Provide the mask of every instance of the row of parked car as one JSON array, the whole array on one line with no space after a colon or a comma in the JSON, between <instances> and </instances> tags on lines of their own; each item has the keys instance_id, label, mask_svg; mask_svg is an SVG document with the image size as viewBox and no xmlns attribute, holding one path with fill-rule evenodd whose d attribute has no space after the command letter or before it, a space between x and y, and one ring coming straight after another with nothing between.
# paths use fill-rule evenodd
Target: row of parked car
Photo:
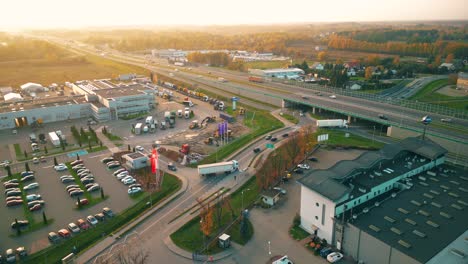
<instances>
[{"instance_id":1,"label":"row of parked car","mask_svg":"<svg viewBox=\"0 0 468 264\"><path fill-rule=\"evenodd\" d=\"M77 234L81 232L89 229L95 226L100 222L104 222L106 218L111 218L115 216L115 215L111 209L107 207L104 207L101 212L94 215L90 215L86 217L86 220L82 219L79 219L75 222L69 223L67 227L62 229L58 230L58 232L49 232L48 238L51 243L58 243L62 239L70 238L73 234Z\"/></svg>"},{"instance_id":2,"label":"row of parked car","mask_svg":"<svg viewBox=\"0 0 468 264\"><path fill-rule=\"evenodd\" d=\"M7 249L5 252L5 256L2 256L0 253L0 263L3 263L4 261L7 263L15 263L17 259L17 256L20 260L22 259L28 255L27 250L24 248L26 247L19 247L15 250L11 249Z\"/></svg>"},{"instance_id":3,"label":"row of parked car","mask_svg":"<svg viewBox=\"0 0 468 264\"><path fill-rule=\"evenodd\" d=\"M5 182L3 184L5 188L5 194L6 198L5 199L7 207L15 206L23 204L25 202L22 197L22 193L31 190L33 190L39 187L39 184L36 182L31 183L23 186L22 191L19 186L21 181L24 185L24 182L30 181L35 178L33 171L24 171L20 173L21 179L12 179ZM41 198L41 196L37 194L33 194L31 195L27 195L27 204L30 211L40 210L45 203Z\"/></svg>"},{"instance_id":4,"label":"row of parked car","mask_svg":"<svg viewBox=\"0 0 468 264\"><path fill-rule=\"evenodd\" d=\"M118 160L117 162L113 157L106 157L102 159L101 158L101 162L105 164L108 168L109 169L113 169L117 168L121 166L121 164Z\"/></svg>"},{"instance_id":5,"label":"row of parked car","mask_svg":"<svg viewBox=\"0 0 468 264\"><path fill-rule=\"evenodd\" d=\"M76 160L70 163L73 169L79 177L81 182L85 187L87 192L91 192L100 190L101 188L99 184L94 182L94 175L90 171L90 170L86 168L82 160ZM82 195L84 191L79 185L73 184L71 185L67 185L65 188L71 197ZM66 184L67 183L75 182L75 178L71 175L61 175L60 178L61 182Z\"/></svg>"},{"instance_id":6,"label":"row of parked car","mask_svg":"<svg viewBox=\"0 0 468 264\"><path fill-rule=\"evenodd\" d=\"M113 174L116 178L116 179L121 181L124 185L129 185L128 193L129 195L137 193L142 191L141 185L137 183L136 184L136 180L132 175L131 177L130 172L123 168L121 168L113 172Z\"/></svg>"}]
</instances>

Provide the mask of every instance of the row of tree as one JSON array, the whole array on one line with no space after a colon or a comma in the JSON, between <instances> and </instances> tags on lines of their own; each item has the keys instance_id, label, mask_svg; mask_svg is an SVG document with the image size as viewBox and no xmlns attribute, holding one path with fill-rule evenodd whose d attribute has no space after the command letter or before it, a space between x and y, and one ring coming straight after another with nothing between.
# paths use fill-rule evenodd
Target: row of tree
<instances>
[{"instance_id":1,"label":"row of tree","mask_svg":"<svg viewBox=\"0 0 468 264\"><path fill-rule=\"evenodd\" d=\"M462 58L467 56L468 52L468 44L460 42L455 42L437 41L434 43L416 43L392 42L380 43L356 40L351 38L335 34L330 36L328 44L328 47L333 49L350 50L369 52L373 52L395 54L403 55L420 56L428 57L432 55L435 56L439 55L446 56L449 54L453 54L457 58Z\"/></svg>"}]
</instances>

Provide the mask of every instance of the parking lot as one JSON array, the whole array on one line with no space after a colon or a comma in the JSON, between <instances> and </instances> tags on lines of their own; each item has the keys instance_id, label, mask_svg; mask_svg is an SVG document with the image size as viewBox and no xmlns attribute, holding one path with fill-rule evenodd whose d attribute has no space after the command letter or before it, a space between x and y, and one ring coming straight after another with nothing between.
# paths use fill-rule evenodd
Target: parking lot
<instances>
[{"instance_id":1,"label":"parking lot","mask_svg":"<svg viewBox=\"0 0 468 264\"><path fill-rule=\"evenodd\" d=\"M48 232L53 231L57 232L59 229L64 228L71 222L75 222L80 218L84 219L89 215L93 215L100 212L103 207L109 207L115 212L120 212L136 202L130 198L127 193L128 188L113 177L111 172L105 165L100 162L101 158L110 154L107 152L89 154L81 157L87 167L95 177L95 182L99 183L103 189L105 194L109 196L107 199L91 207L78 210L75 205L77 198L71 198L65 189L67 184L61 183L59 176L71 173L67 171L58 172L53 169L53 160L50 158L47 163L34 164L30 164L30 168L35 172L35 182L39 183L40 187L34 190L28 191L28 194L35 193L40 194L45 202L44 210L48 219L53 219L53 223L48 226L36 231L25 234L19 237L11 237L10 234L15 234L10 225L15 218L24 219L23 206L11 207L6 207L4 203L0 203L0 215L7 216L4 221L0 221L0 235L3 238L0 243L0 250L2 252L8 248L15 248L19 246L24 246L28 249L30 253L41 249L49 245L47 237ZM42 209L33 213L36 222L42 222ZM100 197L100 191L90 194L94 197ZM59 162L66 161L62 157Z\"/></svg>"}]
</instances>

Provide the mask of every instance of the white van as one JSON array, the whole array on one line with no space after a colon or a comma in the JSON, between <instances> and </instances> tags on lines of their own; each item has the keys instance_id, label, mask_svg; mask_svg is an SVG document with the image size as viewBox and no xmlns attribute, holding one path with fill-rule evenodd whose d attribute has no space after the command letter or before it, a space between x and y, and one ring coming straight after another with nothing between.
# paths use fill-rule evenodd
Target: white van
<instances>
[{"instance_id":1,"label":"white van","mask_svg":"<svg viewBox=\"0 0 468 264\"><path fill-rule=\"evenodd\" d=\"M180 118L184 117L183 116L183 111L179 109L177 112L177 116Z\"/></svg>"}]
</instances>

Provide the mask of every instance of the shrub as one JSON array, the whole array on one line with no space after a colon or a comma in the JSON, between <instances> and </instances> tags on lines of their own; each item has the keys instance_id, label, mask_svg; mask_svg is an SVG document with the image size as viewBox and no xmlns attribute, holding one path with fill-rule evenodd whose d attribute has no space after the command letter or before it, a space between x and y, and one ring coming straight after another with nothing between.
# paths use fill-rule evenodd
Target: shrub
<instances>
[{"instance_id":1,"label":"shrub","mask_svg":"<svg viewBox=\"0 0 468 264\"><path fill-rule=\"evenodd\" d=\"M296 214L293 220L293 225L296 226L300 226L301 222L301 220L300 215L296 213Z\"/></svg>"}]
</instances>

